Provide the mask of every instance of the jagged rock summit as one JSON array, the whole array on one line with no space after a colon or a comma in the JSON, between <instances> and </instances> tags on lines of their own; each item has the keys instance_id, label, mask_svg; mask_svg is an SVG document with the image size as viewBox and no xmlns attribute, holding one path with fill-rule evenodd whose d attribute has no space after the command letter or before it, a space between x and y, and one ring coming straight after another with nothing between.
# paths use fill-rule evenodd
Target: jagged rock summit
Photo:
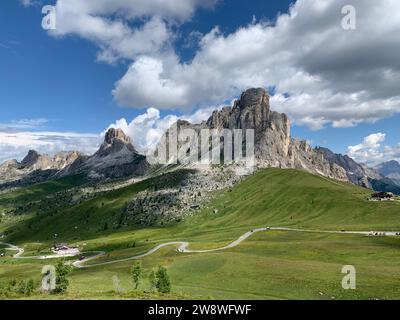
<instances>
[{"instance_id":1,"label":"jagged rock summit","mask_svg":"<svg viewBox=\"0 0 400 320\"><path fill-rule=\"evenodd\" d=\"M249 89L242 94L240 99L235 102L233 107L225 107L219 111L214 111L212 115L207 122L208 127L212 129L221 129L225 128L234 129L252 129L256 130L256 134L262 132L270 126L275 116L279 117L280 114L270 111L269 98L267 91L261 88L256 89ZM288 122L286 115L282 115L282 122Z\"/></svg>"},{"instance_id":2,"label":"jagged rock summit","mask_svg":"<svg viewBox=\"0 0 400 320\"><path fill-rule=\"evenodd\" d=\"M22 179L25 179L27 183L30 182L35 182L55 176L82 156L79 152L75 151L58 153L53 156L42 154L34 150L29 150L28 154L24 158L21 162L14 160L7 161L0 166L0 182L3 183L15 181Z\"/></svg>"},{"instance_id":3,"label":"jagged rock summit","mask_svg":"<svg viewBox=\"0 0 400 320\"><path fill-rule=\"evenodd\" d=\"M390 179L395 182L399 187L400 185L400 163L394 160L390 161L388 161L380 164L375 167L376 170L383 176Z\"/></svg>"},{"instance_id":4,"label":"jagged rock summit","mask_svg":"<svg viewBox=\"0 0 400 320\"><path fill-rule=\"evenodd\" d=\"M28 154L25 157L21 162L21 166L26 167L28 167L34 165L39 160L40 156L40 155L37 151L33 150L29 150Z\"/></svg>"},{"instance_id":5,"label":"jagged rock summit","mask_svg":"<svg viewBox=\"0 0 400 320\"><path fill-rule=\"evenodd\" d=\"M134 147L130 138L120 129L110 128L105 135L104 141L97 152L90 157L80 158L65 170L64 174L78 173L83 172L88 172L90 176L99 178L104 177L109 177L114 178L135 175L141 175L145 173L149 167L145 156L139 154Z\"/></svg>"},{"instance_id":6,"label":"jagged rock summit","mask_svg":"<svg viewBox=\"0 0 400 320\"><path fill-rule=\"evenodd\" d=\"M344 169L336 164L328 161L319 153L314 149L309 146L307 142L291 138L290 133L290 120L286 114L272 111L270 107L269 96L268 92L262 88L253 88L245 91L232 107L225 107L220 110L214 111L209 119L205 122L201 124L191 124L186 121L178 121L177 125L178 131L185 128L192 128L196 130L204 128L221 130L228 129L242 129L244 133L246 129L254 129L254 154L257 167L297 168L306 170L310 172L324 175L339 180L348 181L346 173Z\"/></svg>"},{"instance_id":7,"label":"jagged rock summit","mask_svg":"<svg viewBox=\"0 0 400 320\"><path fill-rule=\"evenodd\" d=\"M128 153L132 153L139 154L138 153L133 146L131 140L121 129L117 129L111 128L106 132L104 141L100 148L95 154L104 157L121 152L124 152L124 149L126 149Z\"/></svg>"},{"instance_id":8,"label":"jagged rock summit","mask_svg":"<svg viewBox=\"0 0 400 320\"><path fill-rule=\"evenodd\" d=\"M110 128L105 135L104 141L97 152L91 156L86 156L77 151L65 152L60 152L53 156L43 155L34 150L30 150L23 160L19 162L15 160L7 161L0 166L0 183L5 187L11 187L33 183L69 175L84 173L91 177L98 178L113 178L144 174L149 167L145 157L137 152L133 146L130 138L120 129Z\"/></svg>"},{"instance_id":9,"label":"jagged rock summit","mask_svg":"<svg viewBox=\"0 0 400 320\"><path fill-rule=\"evenodd\" d=\"M214 111L207 121L197 124L192 124L188 121L178 120L176 124L176 134L180 133L182 129L192 128L198 132L202 129L215 129L219 131L230 129L254 130L254 154L256 167L261 168L270 167L302 169L311 172L342 181L347 181L380 191L392 191L400 194L400 189L392 180L375 170L356 162L348 156L339 155L325 148L313 148L305 141L292 138L290 132L291 127L289 118L286 114L273 111L270 106L270 98L268 92L262 88L253 88L245 91L233 105ZM103 142L96 153L90 156L83 155L78 152L60 153L52 157L42 155L31 149L21 163L17 161L8 161L0 166L0 181L12 181L28 176L39 176L45 179L80 173L84 173L91 177L99 179L144 175L152 168L145 156L138 153L134 147L130 138L120 129L110 128L105 134ZM174 130L168 129L164 136L174 134ZM393 164L384 166L394 168ZM178 147L183 145L179 142ZM393 173L397 177L397 172Z\"/></svg>"},{"instance_id":10,"label":"jagged rock summit","mask_svg":"<svg viewBox=\"0 0 400 320\"><path fill-rule=\"evenodd\" d=\"M334 163L345 169L348 180L354 184L362 186L366 188L373 189L380 191L391 192L398 194L400 193L399 185L396 180L396 175L384 174L382 169L386 166L383 164L375 168L371 168L363 164L359 164L347 155L337 154L326 148L318 147L315 150L331 163Z\"/></svg>"}]
</instances>

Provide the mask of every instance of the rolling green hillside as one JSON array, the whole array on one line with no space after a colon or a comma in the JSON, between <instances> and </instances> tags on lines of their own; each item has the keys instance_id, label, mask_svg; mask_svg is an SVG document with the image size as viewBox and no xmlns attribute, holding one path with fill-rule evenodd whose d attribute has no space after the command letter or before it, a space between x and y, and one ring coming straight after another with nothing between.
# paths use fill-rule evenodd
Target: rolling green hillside
<instances>
[{"instance_id":1,"label":"rolling green hillside","mask_svg":"<svg viewBox=\"0 0 400 320\"><path fill-rule=\"evenodd\" d=\"M226 227L240 225L256 226L266 224L273 226L280 226L287 225L305 228L310 227L314 228L335 230L348 229L360 230L379 229L400 229L400 202L374 202L366 201L372 191L346 183L342 183L310 174L302 171L294 170L266 169L252 176L231 191L226 193L213 203L213 207L219 208L220 213L217 218L207 219L206 225L214 226L220 224Z\"/></svg>"},{"instance_id":2,"label":"rolling green hillside","mask_svg":"<svg viewBox=\"0 0 400 320\"><path fill-rule=\"evenodd\" d=\"M21 188L5 193L0 193L0 209L5 208L13 208L25 205L31 202L35 202L43 199L57 192L70 189L76 187L80 186L87 182L85 175L72 175L74 176L69 176L32 185L27 187Z\"/></svg>"},{"instance_id":3,"label":"rolling green hillside","mask_svg":"<svg viewBox=\"0 0 400 320\"><path fill-rule=\"evenodd\" d=\"M358 230L381 229L389 230L400 229L400 202L371 202L366 200L371 191L346 183L342 183L296 170L267 169L257 173L232 189L218 195L208 208L183 222L164 228L156 228L157 232L164 234L180 232L184 234L197 234L206 230L225 229L242 229L268 225L273 226L293 226L305 228L309 227L332 230L351 229ZM28 241L32 239L45 241L56 232L66 241L81 240L129 230L141 230L144 226L138 226L134 220L127 220L123 212L126 202L132 200L137 192L152 188L158 184L158 178L152 178L124 188L105 193L87 201L60 210L32 216L25 225L19 225L18 230L9 239L15 242ZM173 183L185 177L185 170L169 174L168 181ZM219 210L217 214L213 213L215 209Z\"/></svg>"},{"instance_id":4,"label":"rolling green hillside","mask_svg":"<svg viewBox=\"0 0 400 320\"><path fill-rule=\"evenodd\" d=\"M171 241L189 241L191 249L206 249L224 246L252 228L270 226L285 226L317 230L400 230L400 202L368 202L369 191L346 183L342 183L297 170L267 169L255 174L230 190L220 192L208 207L181 221L175 221L167 225L144 226L130 222L119 224L125 203L134 197L137 192L161 185L158 178L149 179L121 189L101 194L94 198L45 216L32 215L26 220L13 225L14 232L7 236L6 241L24 246L27 254L38 254L41 250L45 252L54 241L51 236L56 232L59 236L58 241L64 241L78 245L84 250L106 250L107 255L93 262L101 262L130 257L144 252L158 244ZM191 254L180 254L172 247L167 247L143 260L146 275L159 264L166 265L170 271L174 287L173 293L179 296L203 298L210 296L217 298L314 298L319 299L344 298L397 298L400 275L399 261L400 238L371 238L359 235L305 233L282 231L271 231L253 236L235 248L220 252ZM115 274L119 275L124 286L129 288L129 269L133 262L124 262L74 271L71 277L72 283L69 297L98 297L113 298L111 277ZM0 264L0 281L12 277L40 276L41 261L16 261L8 258ZM357 291L344 291L341 287L341 267L346 264L355 265L360 275L360 285ZM185 170L166 177L171 184L185 177Z\"/></svg>"}]
</instances>

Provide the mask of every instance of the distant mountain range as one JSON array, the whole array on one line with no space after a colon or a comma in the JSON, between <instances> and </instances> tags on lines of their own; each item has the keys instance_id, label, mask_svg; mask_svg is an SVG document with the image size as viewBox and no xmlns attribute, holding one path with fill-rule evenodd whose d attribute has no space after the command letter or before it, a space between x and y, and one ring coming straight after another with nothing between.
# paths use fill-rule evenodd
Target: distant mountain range
<instances>
[{"instance_id":1,"label":"distant mountain range","mask_svg":"<svg viewBox=\"0 0 400 320\"><path fill-rule=\"evenodd\" d=\"M378 167L385 165L383 164L374 168L369 167L363 164L359 164L347 155L336 154L327 148L317 147L318 152L322 153L327 160L332 163L335 163L345 169L349 181L354 184L379 191L392 192L400 195L400 186L396 180L392 179L393 175L386 174ZM389 163L397 163L395 160ZM397 171L398 175L400 171Z\"/></svg>"},{"instance_id":2,"label":"distant mountain range","mask_svg":"<svg viewBox=\"0 0 400 320\"><path fill-rule=\"evenodd\" d=\"M87 156L77 151L69 152L61 152L52 157L40 154L34 150L30 150L25 158L20 162L15 160L7 161L0 166L0 188L5 188L25 185L74 174L85 174L90 178L96 180L108 178L118 178L136 175L142 175L146 173L149 167L145 156L139 154L132 145L130 138L126 136L122 130L112 128L106 133L104 141L97 152L91 156Z\"/></svg>"},{"instance_id":3,"label":"distant mountain range","mask_svg":"<svg viewBox=\"0 0 400 320\"><path fill-rule=\"evenodd\" d=\"M390 179L394 182L399 186L400 186L400 166L399 162L393 160L391 161L385 162L376 166L375 169L378 172L383 176Z\"/></svg>"},{"instance_id":4,"label":"distant mountain range","mask_svg":"<svg viewBox=\"0 0 400 320\"><path fill-rule=\"evenodd\" d=\"M177 125L178 135L180 130L190 128L197 130L204 129L215 129L219 131L226 129L254 129L255 137L255 163L257 167L262 168L269 167L302 169L309 172L342 181L347 181L364 187L382 191L389 191L400 194L400 165L395 161L384 163L374 168L370 168L355 161L346 155L336 154L330 150L322 147L312 148L307 142L295 139L290 136L290 122L286 114L275 112L270 109L269 96L266 90L260 88L246 90L232 107L227 107L214 111L208 120L198 124L192 124L186 121L178 120ZM131 140L121 129L109 129L105 136L104 142L96 153L90 156L84 155L77 151L60 153L53 156L41 155L32 149L21 162L15 160L7 161L0 166L0 188L4 188L28 184L73 174L86 174L89 178L96 179L116 178L145 175L153 169L145 156L138 153L132 144Z\"/></svg>"}]
</instances>

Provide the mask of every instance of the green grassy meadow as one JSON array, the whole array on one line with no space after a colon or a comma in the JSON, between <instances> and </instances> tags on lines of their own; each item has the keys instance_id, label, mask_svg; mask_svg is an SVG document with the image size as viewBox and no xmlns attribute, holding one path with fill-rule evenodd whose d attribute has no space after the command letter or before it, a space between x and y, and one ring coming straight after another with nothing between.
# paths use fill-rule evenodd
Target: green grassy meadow
<instances>
[{"instance_id":1,"label":"green grassy meadow","mask_svg":"<svg viewBox=\"0 0 400 320\"><path fill-rule=\"evenodd\" d=\"M122 225L117 223L121 218L125 204L139 192L153 187L158 183L156 178L142 181L124 188L100 194L94 198L52 212L36 213L34 207L22 217L0 222L0 232L11 231L1 240L24 247L26 254L35 255L47 251L54 242L52 235L58 234L57 241L77 245L84 251L106 251L107 255L90 263L110 261L143 253L158 244L171 241L189 241L191 249L206 249L224 246L252 228L272 226L328 230L400 230L400 202L367 202L369 191L349 184L333 181L298 170L267 169L254 174L232 189L219 193L208 207L181 221L172 221L168 224L147 226L128 221ZM110 299L138 298L209 299L400 299L400 237L375 238L358 235L311 233L280 231L266 231L254 235L236 247L223 251L208 253L179 253L173 245L142 259L145 277L138 291L134 291L129 274L133 261L124 262L84 269L74 269L70 276L71 283L67 296L35 296L31 298L87 298ZM17 260L7 256L0 259L0 285L13 278L20 279L33 278L39 282L41 267L53 261L27 260ZM167 266L172 282L172 293L166 297L150 292L147 277L150 271L160 265ZM357 290L344 290L341 286L341 270L343 265L355 265L357 272ZM12 197L27 197L31 201L47 195L45 190L32 197L22 189L0 196L0 210ZM124 293L114 294L112 278L115 274L119 277ZM184 173L175 174L171 177L178 180L184 177ZM71 183L63 188L72 188ZM39 188L46 190L46 185Z\"/></svg>"}]
</instances>

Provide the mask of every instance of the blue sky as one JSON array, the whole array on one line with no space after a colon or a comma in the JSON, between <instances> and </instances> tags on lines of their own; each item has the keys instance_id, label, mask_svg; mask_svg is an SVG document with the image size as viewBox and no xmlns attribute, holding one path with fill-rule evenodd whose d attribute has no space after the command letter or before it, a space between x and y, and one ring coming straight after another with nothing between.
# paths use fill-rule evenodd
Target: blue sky
<instances>
[{"instance_id":1,"label":"blue sky","mask_svg":"<svg viewBox=\"0 0 400 320\"><path fill-rule=\"evenodd\" d=\"M42 16L41 12L42 6L32 6L26 9L16 0L7 0L0 3L0 43L7 47L0 47L0 59L1 63L0 84L1 88L8 88L1 93L0 104L7 107L1 111L0 122L7 122L18 119L49 118L48 129L61 131L68 130L91 133L103 131L112 121L123 117L131 119L144 111L120 107L115 101L111 93L114 83L126 73L127 63L121 62L117 66L95 61L97 46L86 40L73 36L60 40L48 36L41 26ZM255 1L255 7L245 6L238 0L230 0L222 3L214 10L201 10L187 23L181 28L182 36L177 42L177 48L183 60L192 59L195 48L185 48L185 38L194 30L206 33L216 25L220 25L223 31L229 33L250 22L257 11L257 18L274 19L279 11L287 11L290 1ZM55 1L46 1L45 4L55 4Z\"/></svg>"},{"instance_id":2,"label":"blue sky","mask_svg":"<svg viewBox=\"0 0 400 320\"><path fill-rule=\"evenodd\" d=\"M392 158L398 158L397 146L400 141L399 120L396 89L392 83L377 85L389 69L393 74L393 84L397 78L398 65L390 66L391 58L386 57L385 65L377 63L376 74L369 74L367 66L358 65L340 73L344 65L356 65L351 58L346 58L349 51L355 55L365 49L364 44L350 49L346 45L324 52L321 46L302 56L295 56L296 46L310 46L320 31L338 27L341 17L332 1L331 8L319 8L316 1L304 0L303 6L298 5L295 9L299 17L289 17L289 23L275 22L278 16L288 12L291 1L239 0L209 0L210 5L205 7L198 0L190 0L191 6L180 11L154 7L143 8L144 14L117 14L119 9L128 11L130 6L115 9L84 8L87 14L109 19L108 29L122 21L129 32L121 39L113 33L103 38L104 30L95 30L88 33L79 8L71 11L68 22L63 18L58 19L60 26L55 33L47 33L41 26L43 4L59 5L61 1L28 1L8 0L0 2L0 130L4 134L0 138L0 160L10 157L21 157L28 147L22 142L14 145L3 137L8 132L33 132L72 133L73 138L52 144L38 144L40 151L55 152L59 148L71 148L81 133L86 140L75 143L88 152L95 149L99 140L95 137L119 119L126 119L127 131L133 126L130 122L152 106L161 112L155 117L160 121L174 115L184 115L190 119L198 119L214 107L228 103L248 86L278 86L277 97L271 100L272 109L287 112L293 121L292 135L309 140L315 145L327 146L337 152L346 153L349 146L359 146L360 152L352 155L368 162L368 157L383 153L383 146L389 146ZM361 28L349 36L348 43L355 42L351 37L366 37L369 14L359 1L352 1L361 14ZM144 27L154 21L150 50L145 37L135 37L134 33ZM158 87L159 74L152 74L161 65L170 91ZM364 138L376 133L385 133L385 138L369 145L362 142ZM200 70L203 64L219 72L208 79ZM327 21L336 16L338 26L321 24L324 14ZM288 52L295 64L286 70L287 64L282 58ZM398 46L387 41L384 50L398 51ZM121 44L139 40L144 43L138 43L138 50L133 43L128 50ZM141 92L143 87L155 88L153 96ZM224 50L234 66L224 63ZM193 74L189 84L178 81ZM243 79L232 81L242 70L244 71ZM349 105L345 112L339 111L342 102ZM366 64L375 57L361 56ZM232 58L228 54L239 48L240 52ZM259 40L266 47L252 47ZM160 125L149 129L163 129L164 123ZM204 82L218 82L208 87ZM319 54L327 57L319 62ZM271 66L273 70L258 72ZM46 140L45 133L37 140ZM336 50L337 56L327 56ZM373 94L358 93L371 90ZM322 79L315 85L314 78ZM251 54L259 49L261 54ZM195 77L205 80L196 82ZM275 41L268 44L269 37ZM351 99L358 94L357 101ZM311 6L305 10L306 3ZM159 29L160 35L154 36Z\"/></svg>"}]
</instances>

